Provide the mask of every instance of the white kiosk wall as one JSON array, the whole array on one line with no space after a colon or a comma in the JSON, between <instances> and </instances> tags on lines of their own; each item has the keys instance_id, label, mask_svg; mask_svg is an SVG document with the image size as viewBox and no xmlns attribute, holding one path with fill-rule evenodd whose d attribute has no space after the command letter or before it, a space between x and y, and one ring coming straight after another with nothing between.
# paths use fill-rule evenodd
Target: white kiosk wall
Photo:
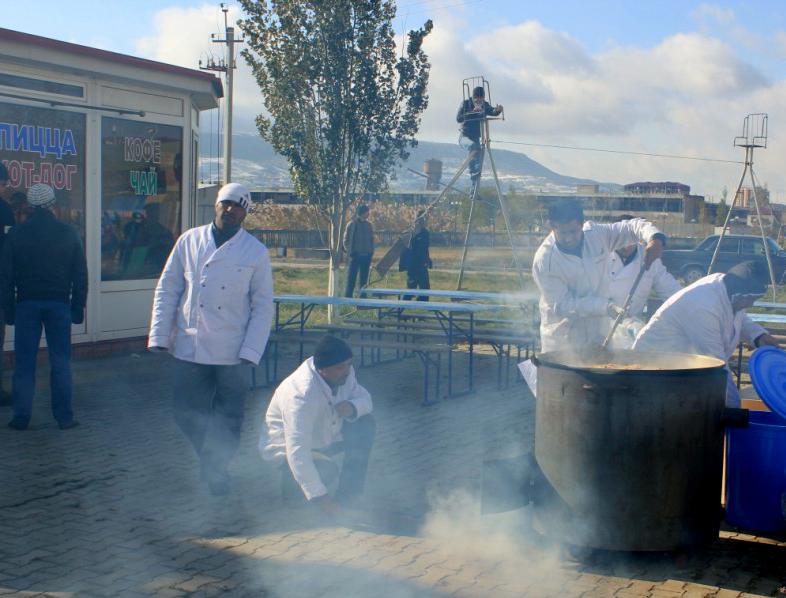
<instances>
[{"instance_id":1,"label":"white kiosk wall","mask_svg":"<svg viewBox=\"0 0 786 598\"><path fill-rule=\"evenodd\" d=\"M0 158L8 167L12 178L2 197L15 205L20 216L25 191L33 182L49 182L56 190L58 217L76 226L86 246L89 278L88 302L85 323L73 328L74 343L145 336L148 330L153 292L162 266L180 231L193 225L193 212L196 199L194 178L197 162L198 116L191 90L157 89L141 80L145 71L139 70L140 82L136 85L105 81L99 76L65 76L46 69L6 65L0 60ZM13 329L9 327L4 349L12 349ZM47 100L67 101L68 106L47 107ZM24 95L8 85L25 85ZM144 111L144 115L126 114L125 111Z\"/></svg>"}]
</instances>

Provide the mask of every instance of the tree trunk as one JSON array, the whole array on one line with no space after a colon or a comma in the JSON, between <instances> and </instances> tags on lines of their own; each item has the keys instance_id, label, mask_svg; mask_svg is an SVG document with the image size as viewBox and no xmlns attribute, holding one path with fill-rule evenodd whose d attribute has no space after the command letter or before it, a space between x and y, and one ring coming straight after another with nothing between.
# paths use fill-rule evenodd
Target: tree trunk
<instances>
[{"instance_id":1,"label":"tree trunk","mask_svg":"<svg viewBox=\"0 0 786 598\"><path fill-rule=\"evenodd\" d=\"M330 234L330 260L329 267L328 296L332 297L336 297L340 295L339 273L339 268L341 252L341 235L340 224L337 224L331 217ZM334 321L339 312L336 305L328 305L328 320L331 325Z\"/></svg>"}]
</instances>

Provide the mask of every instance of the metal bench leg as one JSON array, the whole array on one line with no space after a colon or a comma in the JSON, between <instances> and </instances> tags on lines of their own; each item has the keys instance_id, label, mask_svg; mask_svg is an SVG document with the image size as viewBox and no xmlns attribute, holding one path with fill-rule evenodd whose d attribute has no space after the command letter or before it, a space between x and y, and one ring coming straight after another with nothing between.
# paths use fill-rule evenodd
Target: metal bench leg
<instances>
[{"instance_id":1,"label":"metal bench leg","mask_svg":"<svg viewBox=\"0 0 786 598\"><path fill-rule=\"evenodd\" d=\"M452 358L453 350L452 345L449 349L447 360L448 362L448 389L447 394L449 398L453 398L452 381Z\"/></svg>"},{"instance_id":2,"label":"metal bench leg","mask_svg":"<svg viewBox=\"0 0 786 598\"><path fill-rule=\"evenodd\" d=\"M507 345L506 358L506 373L505 388L509 388L510 384L511 356L512 345Z\"/></svg>"},{"instance_id":3,"label":"metal bench leg","mask_svg":"<svg viewBox=\"0 0 786 598\"><path fill-rule=\"evenodd\" d=\"M279 349L279 344L276 340L275 345L274 359L273 374L273 383L278 379L277 373L278 369Z\"/></svg>"},{"instance_id":4,"label":"metal bench leg","mask_svg":"<svg viewBox=\"0 0 786 598\"><path fill-rule=\"evenodd\" d=\"M497 389L502 391L502 362L504 358L505 354L505 345L501 343L499 347L493 346L497 357Z\"/></svg>"},{"instance_id":5,"label":"metal bench leg","mask_svg":"<svg viewBox=\"0 0 786 598\"><path fill-rule=\"evenodd\" d=\"M440 397L439 393L440 391L441 369L441 353L437 353L437 358L436 372L435 393L438 401Z\"/></svg>"},{"instance_id":6,"label":"metal bench leg","mask_svg":"<svg viewBox=\"0 0 786 598\"><path fill-rule=\"evenodd\" d=\"M429 391L429 374L430 366L428 360L428 354L426 353L421 356L421 361L423 362L424 370L424 376L423 405L429 405L430 403L428 399Z\"/></svg>"}]
</instances>

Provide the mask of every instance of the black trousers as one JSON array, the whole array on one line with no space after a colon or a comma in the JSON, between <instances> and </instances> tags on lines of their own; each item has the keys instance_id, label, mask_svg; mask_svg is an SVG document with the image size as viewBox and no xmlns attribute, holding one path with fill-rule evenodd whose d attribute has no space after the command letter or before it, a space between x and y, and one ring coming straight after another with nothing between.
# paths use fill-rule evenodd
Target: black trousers
<instances>
[{"instance_id":1,"label":"black trousers","mask_svg":"<svg viewBox=\"0 0 786 598\"><path fill-rule=\"evenodd\" d=\"M370 413L354 422L345 421L342 427L343 441L335 443L326 448L316 451L314 462L324 484L328 485L338 473L339 480L336 496L337 501L352 498L362 495L364 489L370 455L375 435L375 420ZM288 463L284 462L281 468L282 474L282 496L286 502L303 502L305 498L299 485L294 478ZM343 465L339 474L337 465L330 457L344 452Z\"/></svg>"},{"instance_id":2,"label":"black trousers","mask_svg":"<svg viewBox=\"0 0 786 598\"><path fill-rule=\"evenodd\" d=\"M193 447L203 467L218 471L225 470L238 448L243 419L245 398L249 387L250 369L248 365L213 365L201 364L175 359L174 376L174 414L176 422Z\"/></svg>"},{"instance_id":3,"label":"black trousers","mask_svg":"<svg viewBox=\"0 0 786 598\"><path fill-rule=\"evenodd\" d=\"M372 255L368 254L360 254L350 257L349 261L345 293L345 297L352 297L357 277L359 276L359 286L362 288L367 284Z\"/></svg>"},{"instance_id":4,"label":"black trousers","mask_svg":"<svg viewBox=\"0 0 786 598\"><path fill-rule=\"evenodd\" d=\"M423 267L412 268L407 271L407 289L430 289L429 273L426 266L421 266ZM429 296L418 296L416 300L425 301L429 301ZM408 300L412 299L413 295L406 295L403 299Z\"/></svg>"}]
</instances>

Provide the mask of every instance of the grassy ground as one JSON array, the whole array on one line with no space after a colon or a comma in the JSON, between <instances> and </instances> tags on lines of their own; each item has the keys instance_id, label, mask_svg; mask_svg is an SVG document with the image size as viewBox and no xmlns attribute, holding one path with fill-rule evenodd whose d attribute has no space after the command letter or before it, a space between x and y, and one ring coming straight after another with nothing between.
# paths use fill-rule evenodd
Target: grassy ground
<instances>
[{"instance_id":1,"label":"grassy ground","mask_svg":"<svg viewBox=\"0 0 786 598\"><path fill-rule=\"evenodd\" d=\"M328 285L328 266L326 262L320 262L304 266L287 265L283 262L273 262L275 294L327 295ZM471 271L465 272L462 288L475 291L500 292L521 290L517 276L512 272L496 272ZM455 290L458 274L456 270L435 270L430 271L431 288ZM378 281L373 270L370 276L373 286L391 288L406 288L406 273L391 269L383 281ZM327 321L327 307L317 306L309 321L317 324ZM293 305L281 305L280 317L286 318L294 315L297 311ZM530 275L525 273L526 290L534 291L535 287ZM343 266L340 271L340 289L344 288L346 270ZM343 309L342 314L348 313L350 309Z\"/></svg>"}]
</instances>

